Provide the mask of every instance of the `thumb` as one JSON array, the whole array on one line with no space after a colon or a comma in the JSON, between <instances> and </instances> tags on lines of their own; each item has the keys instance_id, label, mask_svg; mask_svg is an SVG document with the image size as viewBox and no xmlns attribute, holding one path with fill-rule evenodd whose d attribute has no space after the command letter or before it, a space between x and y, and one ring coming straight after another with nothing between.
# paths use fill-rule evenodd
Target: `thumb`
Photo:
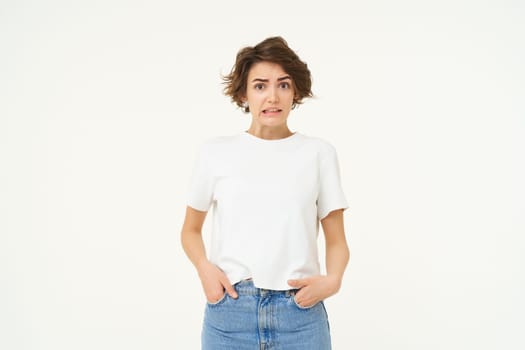
<instances>
[{"instance_id":1,"label":"thumb","mask_svg":"<svg viewBox=\"0 0 525 350\"><path fill-rule=\"evenodd\" d=\"M223 280L222 283L226 291L231 297L236 298L238 297L236 290L233 287L230 282L226 279L227 280Z\"/></svg>"},{"instance_id":2,"label":"thumb","mask_svg":"<svg viewBox=\"0 0 525 350\"><path fill-rule=\"evenodd\" d=\"M298 288L302 287L305 283L304 279L290 279L287 281L289 285L293 287Z\"/></svg>"}]
</instances>

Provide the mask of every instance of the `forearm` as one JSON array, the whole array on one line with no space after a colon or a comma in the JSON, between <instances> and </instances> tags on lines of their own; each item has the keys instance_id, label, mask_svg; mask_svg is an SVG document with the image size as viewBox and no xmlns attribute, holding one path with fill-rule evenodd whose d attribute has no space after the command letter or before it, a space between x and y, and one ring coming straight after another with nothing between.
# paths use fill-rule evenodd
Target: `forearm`
<instances>
[{"instance_id":1,"label":"forearm","mask_svg":"<svg viewBox=\"0 0 525 350\"><path fill-rule=\"evenodd\" d=\"M181 233L181 242L184 250L186 254L194 266L198 271L202 264L208 261L206 254L206 252L201 233L196 231L184 231L184 229Z\"/></svg>"},{"instance_id":2,"label":"forearm","mask_svg":"<svg viewBox=\"0 0 525 350\"><path fill-rule=\"evenodd\" d=\"M343 275L349 260L350 256L349 249L345 241L337 241L339 242L327 243L326 246L326 266L327 276L330 276L337 280L340 284L342 281Z\"/></svg>"}]
</instances>

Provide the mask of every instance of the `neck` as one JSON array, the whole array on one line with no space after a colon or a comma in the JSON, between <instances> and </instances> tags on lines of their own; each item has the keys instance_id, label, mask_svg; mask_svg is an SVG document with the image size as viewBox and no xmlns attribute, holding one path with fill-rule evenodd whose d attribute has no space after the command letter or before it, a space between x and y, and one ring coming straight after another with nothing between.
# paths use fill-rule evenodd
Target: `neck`
<instances>
[{"instance_id":1,"label":"neck","mask_svg":"<svg viewBox=\"0 0 525 350\"><path fill-rule=\"evenodd\" d=\"M263 139L280 139L288 137L294 134L290 131L287 126L283 128L278 129L265 127L255 127L252 125L246 132Z\"/></svg>"}]
</instances>

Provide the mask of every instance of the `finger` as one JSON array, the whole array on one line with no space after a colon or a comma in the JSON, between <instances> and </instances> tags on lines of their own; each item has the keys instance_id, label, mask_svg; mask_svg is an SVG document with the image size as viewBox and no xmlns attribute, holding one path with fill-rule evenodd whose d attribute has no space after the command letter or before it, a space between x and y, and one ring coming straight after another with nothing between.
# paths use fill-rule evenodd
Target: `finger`
<instances>
[{"instance_id":1,"label":"finger","mask_svg":"<svg viewBox=\"0 0 525 350\"><path fill-rule=\"evenodd\" d=\"M225 292L224 287L223 289L221 285L220 291L216 290L209 293L205 293L208 300L209 301L213 303L218 301L223 297Z\"/></svg>"},{"instance_id":2,"label":"finger","mask_svg":"<svg viewBox=\"0 0 525 350\"><path fill-rule=\"evenodd\" d=\"M291 279L287 281L288 284L293 287L297 287L299 283L298 280Z\"/></svg>"},{"instance_id":3,"label":"finger","mask_svg":"<svg viewBox=\"0 0 525 350\"><path fill-rule=\"evenodd\" d=\"M239 297L238 296L236 291L231 284L227 279L228 278L225 278L221 281L226 291L231 297L235 298Z\"/></svg>"},{"instance_id":4,"label":"finger","mask_svg":"<svg viewBox=\"0 0 525 350\"><path fill-rule=\"evenodd\" d=\"M304 289L300 289L295 292L295 299L298 301L304 301L304 299L309 297L307 292L306 295Z\"/></svg>"},{"instance_id":5,"label":"finger","mask_svg":"<svg viewBox=\"0 0 525 350\"><path fill-rule=\"evenodd\" d=\"M295 301L298 305L302 306L306 303L306 299L301 295L298 296L297 293L295 297Z\"/></svg>"},{"instance_id":6,"label":"finger","mask_svg":"<svg viewBox=\"0 0 525 350\"><path fill-rule=\"evenodd\" d=\"M305 279L291 279L287 281L289 285L295 288L300 288L307 284L306 283Z\"/></svg>"},{"instance_id":7,"label":"finger","mask_svg":"<svg viewBox=\"0 0 525 350\"><path fill-rule=\"evenodd\" d=\"M301 296L300 297L295 299L296 303L301 306L303 307L307 307L312 305L317 301L314 299L309 297L305 297Z\"/></svg>"}]
</instances>

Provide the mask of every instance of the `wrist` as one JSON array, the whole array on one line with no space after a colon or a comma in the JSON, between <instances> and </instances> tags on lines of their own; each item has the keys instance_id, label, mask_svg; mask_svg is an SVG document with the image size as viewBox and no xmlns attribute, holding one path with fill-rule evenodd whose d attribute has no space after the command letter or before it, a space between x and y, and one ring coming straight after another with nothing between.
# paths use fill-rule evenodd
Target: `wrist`
<instances>
[{"instance_id":1,"label":"wrist","mask_svg":"<svg viewBox=\"0 0 525 350\"><path fill-rule=\"evenodd\" d=\"M195 263L195 267L197 270L200 275L201 273L201 271L205 270L205 267L209 264L209 260L207 258L203 258L201 259L196 261Z\"/></svg>"},{"instance_id":2,"label":"wrist","mask_svg":"<svg viewBox=\"0 0 525 350\"><path fill-rule=\"evenodd\" d=\"M333 291L333 293L335 293L340 289L342 282L342 276L337 274L327 274L327 278L329 279L331 287L332 287Z\"/></svg>"}]
</instances>

